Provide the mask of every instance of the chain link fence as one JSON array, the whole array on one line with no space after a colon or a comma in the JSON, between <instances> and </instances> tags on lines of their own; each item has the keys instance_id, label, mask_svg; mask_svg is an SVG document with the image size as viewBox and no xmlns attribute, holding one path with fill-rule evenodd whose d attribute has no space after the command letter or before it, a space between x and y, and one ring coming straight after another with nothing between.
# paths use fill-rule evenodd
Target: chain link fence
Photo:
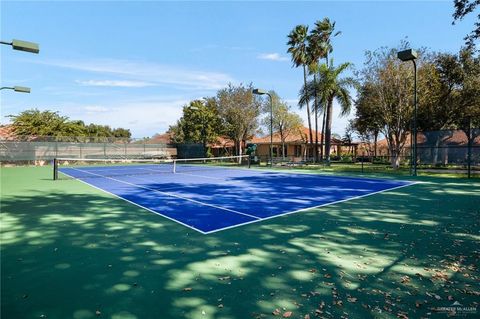
<instances>
[{"instance_id":1,"label":"chain link fence","mask_svg":"<svg viewBox=\"0 0 480 319\"><path fill-rule=\"evenodd\" d=\"M465 174L469 177L474 176L480 177L480 129L473 129L469 130L448 130L417 132L417 154L416 163L418 172L439 173ZM368 173L382 172L402 174L406 175L412 174L414 161L412 157L413 144L409 135L398 158L399 169L392 169L393 158L390 153L385 139L378 141L376 149L376 156L373 155L374 145L363 145L368 151L358 149L357 151L341 152L341 154L332 154L330 162L321 161L315 164L315 158L296 157L288 156L284 158L280 157L273 157L273 167L299 168L336 170L340 171ZM264 165L270 165L269 156L260 156L260 163Z\"/></svg>"},{"instance_id":2,"label":"chain link fence","mask_svg":"<svg viewBox=\"0 0 480 319\"><path fill-rule=\"evenodd\" d=\"M157 143L153 140L145 139L94 137L43 137L18 136L8 139L0 139L0 161L2 165L11 164L17 165L28 164L43 165L55 158L81 158L100 159L104 158L121 159L128 158L133 159L148 158L198 158L205 157L205 151L202 144L177 144ZM480 128L468 130L447 130L419 132L417 136L417 156L416 161L419 172L434 172L468 174L468 176L480 176ZM399 169L393 170L391 163L391 157L385 140L377 142L377 155L373 156L370 152L340 153L331 156L331 161L328 165L324 162L314 163L314 158L294 157L289 156L285 158L278 157L273 160L274 166L285 167L332 168L345 171L368 172L388 172L411 173L413 161L411 156L412 144L408 138L400 155ZM269 156L257 156L261 165L269 165Z\"/></svg>"},{"instance_id":3,"label":"chain link fence","mask_svg":"<svg viewBox=\"0 0 480 319\"><path fill-rule=\"evenodd\" d=\"M56 158L87 158L92 159L111 158L115 159L136 158L177 158L177 149L174 145L163 143L156 143L147 139L91 137L40 137L18 136L7 139L0 139L0 160L2 165L9 164L34 164L41 165Z\"/></svg>"}]
</instances>

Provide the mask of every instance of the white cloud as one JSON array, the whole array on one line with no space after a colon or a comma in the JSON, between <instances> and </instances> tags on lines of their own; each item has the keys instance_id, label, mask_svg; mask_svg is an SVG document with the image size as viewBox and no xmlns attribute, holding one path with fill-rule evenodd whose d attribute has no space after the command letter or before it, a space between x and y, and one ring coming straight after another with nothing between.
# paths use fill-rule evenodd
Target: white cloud
<instances>
[{"instance_id":1,"label":"white cloud","mask_svg":"<svg viewBox=\"0 0 480 319\"><path fill-rule=\"evenodd\" d=\"M107 104L99 105L91 105L71 104L63 108L62 115L66 115L72 119L80 119L87 123L92 123L104 125L108 125L112 127L121 127L130 129L133 137L147 137L159 132L164 132L182 116L182 106L188 103L189 100L177 99L155 99L151 98L146 100L112 101Z\"/></svg>"},{"instance_id":2,"label":"white cloud","mask_svg":"<svg viewBox=\"0 0 480 319\"><path fill-rule=\"evenodd\" d=\"M87 86L91 86L112 87L142 87L153 86L154 84L152 83L140 81L117 80L77 80L76 82L82 85Z\"/></svg>"},{"instance_id":3,"label":"white cloud","mask_svg":"<svg viewBox=\"0 0 480 319\"><path fill-rule=\"evenodd\" d=\"M261 53L263 54L259 54L258 57L259 59L275 61L286 61L290 60L286 57L282 56L278 53Z\"/></svg>"},{"instance_id":4,"label":"white cloud","mask_svg":"<svg viewBox=\"0 0 480 319\"><path fill-rule=\"evenodd\" d=\"M126 60L112 59L95 59L91 60L81 60L77 61L65 60L59 60L43 62L31 62L38 63L81 71L106 75L114 75L123 77L124 79L107 82L90 82L90 85L95 85L113 86L110 84L122 84L126 85L139 82L144 84L169 86L173 86L177 88L190 89L217 90L223 88L230 82L235 82L233 78L224 73L196 70L179 66L172 66L155 63Z\"/></svg>"},{"instance_id":5,"label":"white cloud","mask_svg":"<svg viewBox=\"0 0 480 319\"><path fill-rule=\"evenodd\" d=\"M107 112L109 111L109 109L105 107L93 105L94 106L85 106L84 109L87 113L88 114L93 114Z\"/></svg>"}]
</instances>

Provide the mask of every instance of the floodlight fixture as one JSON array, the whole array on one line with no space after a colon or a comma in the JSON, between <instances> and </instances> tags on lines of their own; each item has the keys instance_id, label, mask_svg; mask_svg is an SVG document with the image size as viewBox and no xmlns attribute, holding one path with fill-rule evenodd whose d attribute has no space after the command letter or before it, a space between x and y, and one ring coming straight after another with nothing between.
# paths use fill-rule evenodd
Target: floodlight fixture
<instances>
[{"instance_id":1,"label":"floodlight fixture","mask_svg":"<svg viewBox=\"0 0 480 319\"><path fill-rule=\"evenodd\" d=\"M252 93L258 95L262 95L267 94L269 93L261 89L256 88L258 89L253 89Z\"/></svg>"},{"instance_id":2,"label":"floodlight fixture","mask_svg":"<svg viewBox=\"0 0 480 319\"><path fill-rule=\"evenodd\" d=\"M405 62L406 61L410 61L414 60L418 58L418 54L415 50L411 49L407 49L409 50L404 50L397 53L397 57L401 60Z\"/></svg>"},{"instance_id":3,"label":"floodlight fixture","mask_svg":"<svg viewBox=\"0 0 480 319\"><path fill-rule=\"evenodd\" d=\"M10 42L2 41L0 41L1 44L10 45L15 50L23 51L38 54L39 52L39 45L36 43L25 41L14 39Z\"/></svg>"},{"instance_id":4,"label":"floodlight fixture","mask_svg":"<svg viewBox=\"0 0 480 319\"><path fill-rule=\"evenodd\" d=\"M32 90L28 87L16 86L12 87L1 87L0 90L12 90L16 92L23 93L30 93L31 91Z\"/></svg>"}]
</instances>

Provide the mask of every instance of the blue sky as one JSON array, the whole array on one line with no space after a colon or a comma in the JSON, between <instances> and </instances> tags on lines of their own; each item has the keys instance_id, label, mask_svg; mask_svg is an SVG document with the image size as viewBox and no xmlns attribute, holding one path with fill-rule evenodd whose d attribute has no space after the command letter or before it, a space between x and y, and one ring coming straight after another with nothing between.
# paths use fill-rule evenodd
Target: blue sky
<instances>
[{"instance_id":1,"label":"blue sky","mask_svg":"<svg viewBox=\"0 0 480 319\"><path fill-rule=\"evenodd\" d=\"M474 14L452 27L453 1L335 1L286 2L268 1L163 2L159 1L137 2L94 1L88 2L56 1L39 2L1 1L1 40L20 39L39 43L41 52L37 55L16 51L5 45L1 45L1 86L19 85L32 87L32 94L21 94L3 90L1 94L1 123L8 123L6 116L33 107L60 111L71 118L119 127L130 128L135 137L150 136L158 132L163 132L181 116L181 107L193 99L213 95L228 83L251 83L265 89L273 89L305 119L305 114L296 107L297 94L303 82L302 69L294 69L287 54L286 36L296 24L312 25L316 20L329 17L343 33L333 41L335 64L349 61L361 69L365 50L373 50L383 46L397 46L402 39L407 39L414 48L423 46L435 51L456 53L463 43L463 37L473 28ZM333 130L341 135L348 119L335 116Z\"/></svg>"}]
</instances>

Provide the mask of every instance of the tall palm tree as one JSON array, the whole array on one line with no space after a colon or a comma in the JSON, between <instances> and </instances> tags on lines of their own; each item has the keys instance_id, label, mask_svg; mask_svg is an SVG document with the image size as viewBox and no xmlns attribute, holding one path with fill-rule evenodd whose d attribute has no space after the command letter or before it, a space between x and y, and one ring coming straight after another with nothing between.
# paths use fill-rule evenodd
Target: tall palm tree
<instances>
[{"instance_id":1,"label":"tall palm tree","mask_svg":"<svg viewBox=\"0 0 480 319\"><path fill-rule=\"evenodd\" d=\"M307 73L306 68L309 63L309 59L307 51L308 26L304 25L297 25L290 33L288 36L288 40L287 45L289 46L287 52L291 54L291 59L295 67L303 66L304 83L304 87L306 87L307 81ZM311 116L310 107L307 100L306 105L309 132L310 140L310 144L313 141L312 134Z\"/></svg>"},{"instance_id":2,"label":"tall palm tree","mask_svg":"<svg viewBox=\"0 0 480 319\"><path fill-rule=\"evenodd\" d=\"M319 63L320 59L325 56L325 48L323 43L321 39L318 34L312 31L308 36L308 44L307 51L309 63L308 67L309 73L313 75L313 82L316 83L317 81L317 75ZM318 115L321 108L318 102L317 96L317 92L313 92L312 98L313 97L314 106L313 109L315 121L315 129L316 133L315 138L315 162L318 162Z\"/></svg>"},{"instance_id":3,"label":"tall palm tree","mask_svg":"<svg viewBox=\"0 0 480 319\"><path fill-rule=\"evenodd\" d=\"M319 65L318 70L319 77L317 81L309 81L305 87L300 91L300 99L299 103L304 103L308 100L311 100L316 94L320 104L325 105L326 111L325 148L325 157L328 163L330 160L331 136L333 105L333 101L336 100L339 104L341 108L341 115L344 116L350 113L352 102L352 98L348 89L357 86L356 80L351 77L340 78L341 73L347 69L352 65L349 63L344 63L335 68L333 65L333 60L330 60L329 65L325 64Z\"/></svg>"},{"instance_id":4,"label":"tall palm tree","mask_svg":"<svg viewBox=\"0 0 480 319\"><path fill-rule=\"evenodd\" d=\"M333 47L331 43L331 38L340 35L341 31L334 32L335 28L335 22L331 22L329 18L327 17L322 20L315 21L315 28L311 31L312 35L311 37L316 40L317 44L316 44L319 48L318 50L325 59L325 62L327 66L329 61L328 56L333 51ZM325 135L325 130L326 120L328 109L323 105L323 113L321 139L320 151L322 160L323 160L323 155Z\"/></svg>"}]
</instances>

